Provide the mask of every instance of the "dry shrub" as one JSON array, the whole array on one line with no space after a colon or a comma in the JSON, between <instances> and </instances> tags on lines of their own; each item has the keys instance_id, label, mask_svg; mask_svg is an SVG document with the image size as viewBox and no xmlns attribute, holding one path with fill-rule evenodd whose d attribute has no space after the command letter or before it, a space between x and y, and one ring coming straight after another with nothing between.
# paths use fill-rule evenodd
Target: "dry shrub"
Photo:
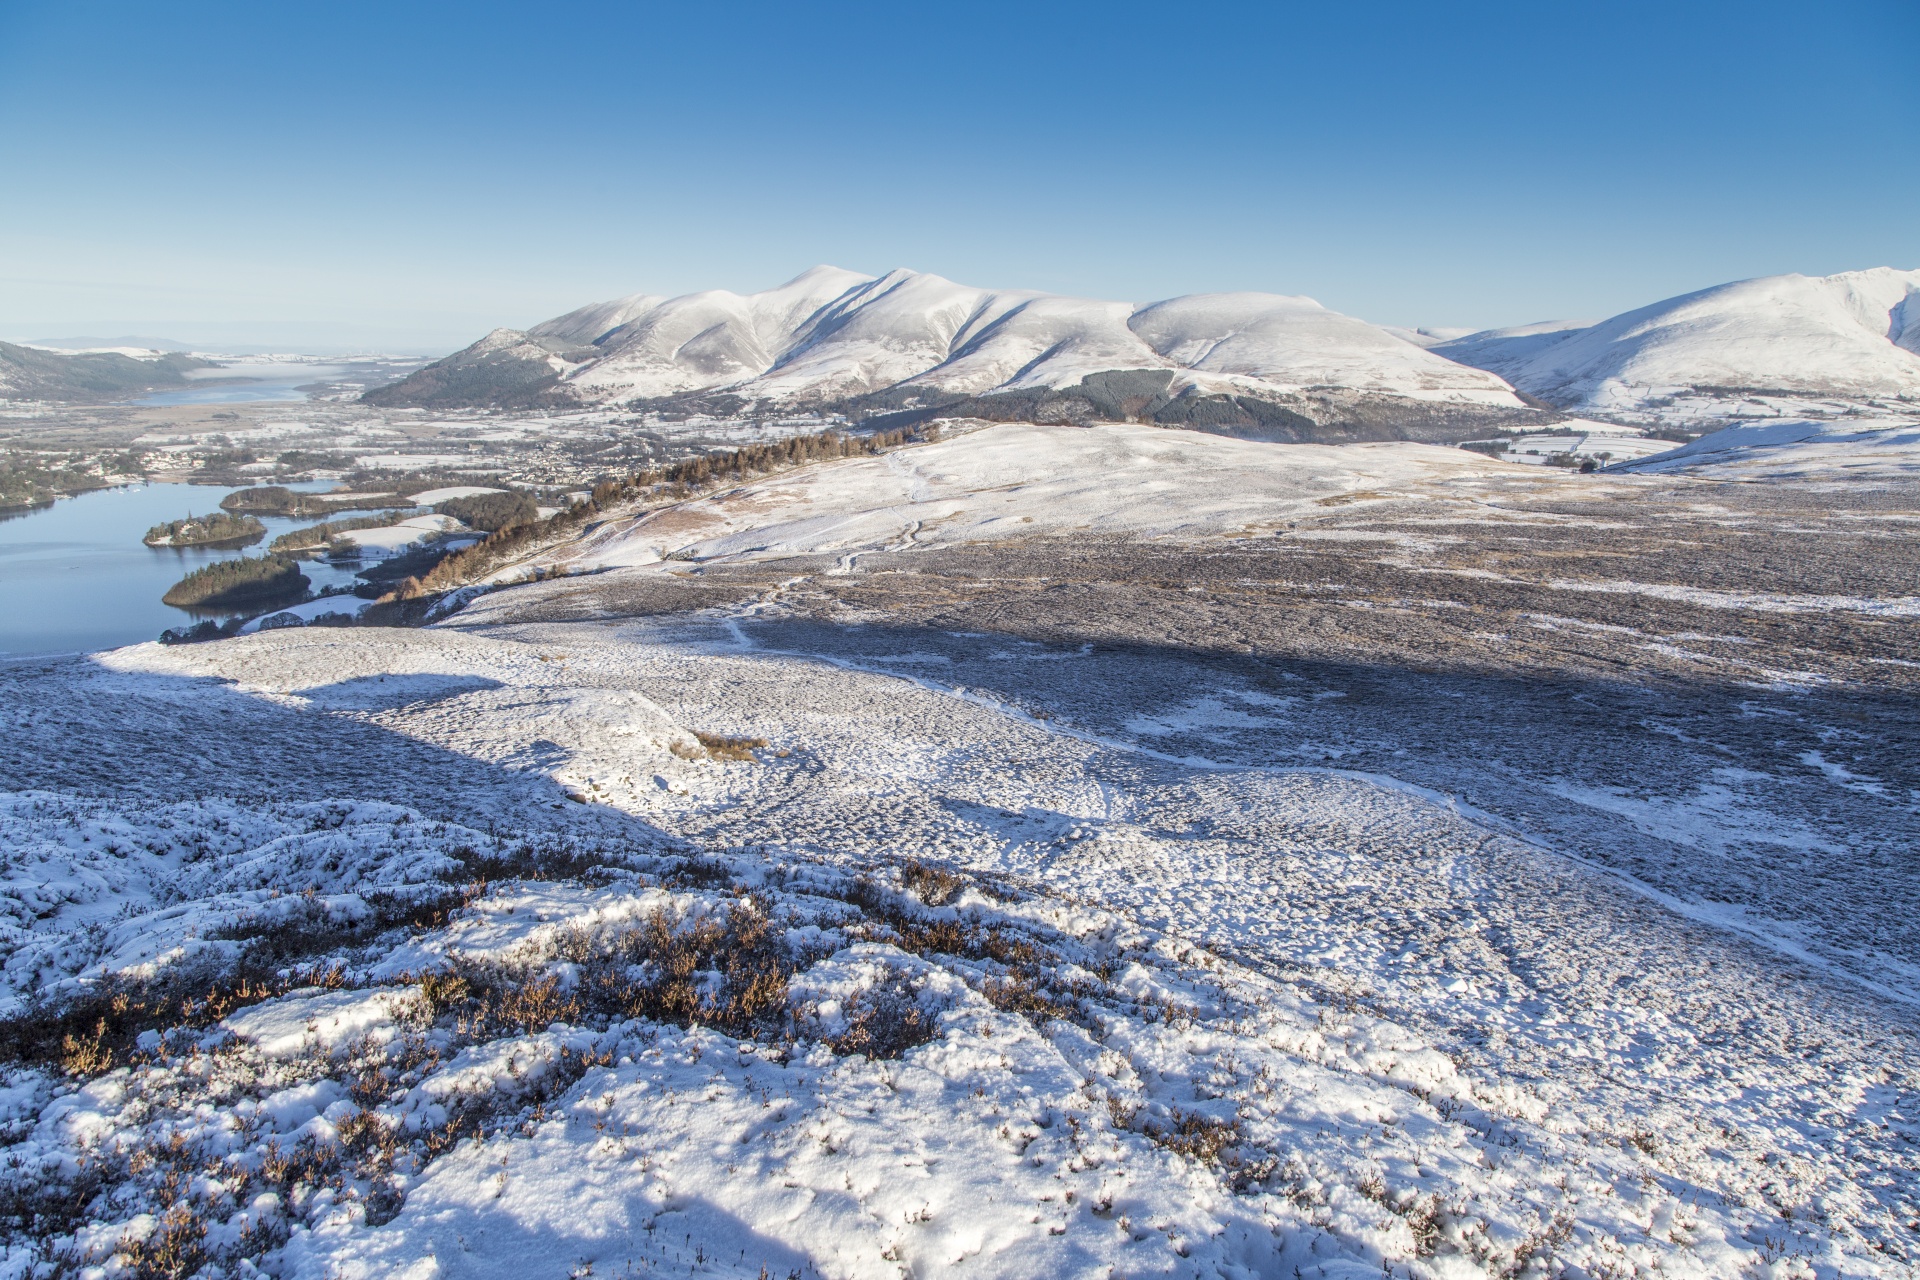
<instances>
[{"instance_id":1,"label":"dry shrub","mask_svg":"<svg viewBox=\"0 0 1920 1280\"><path fill-rule=\"evenodd\" d=\"M847 1028L825 1042L836 1054L859 1054L876 1060L897 1058L910 1049L938 1036L937 1019L920 1004L907 976L893 970L884 982L861 993L847 1010Z\"/></svg>"},{"instance_id":2,"label":"dry shrub","mask_svg":"<svg viewBox=\"0 0 1920 1280\"><path fill-rule=\"evenodd\" d=\"M958 896L969 883L967 878L948 869L909 858L901 867L902 881L907 890L927 905L935 907L943 906Z\"/></svg>"},{"instance_id":3,"label":"dry shrub","mask_svg":"<svg viewBox=\"0 0 1920 1280\"><path fill-rule=\"evenodd\" d=\"M1087 1015L1077 1002L1060 998L1047 990L1032 973L1016 972L1003 979L988 979L982 985L982 995L999 1010L1018 1014L1039 1025L1058 1019L1084 1023Z\"/></svg>"},{"instance_id":4,"label":"dry shrub","mask_svg":"<svg viewBox=\"0 0 1920 1280\"><path fill-rule=\"evenodd\" d=\"M1019 930L1002 923L983 925L974 919L929 917L905 906L894 893L872 881L861 878L846 893L846 899L861 907L869 919L850 930L870 940L886 942L914 955L944 955L966 960L991 962L1005 968L1005 975L988 978L982 985L982 994L998 1008L1024 1016L1038 1024L1062 1018L1090 1028L1093 1024L1084 1001L1112 994L1108 988L1085 980L1063 980L1058 973L1066 964L1058 952ZM921 883L945 887L956 881L962 888L969 881L951 872L926 867L914 877Z\"/></svg>"},{"instance_id":5,"label":"dry shrub","mask_svg":"<svg viewBox=\"0 0 1920 1280\"><path fill-rule=\"evenodd\" d=\"M200 1270L207 1259L205 1244L207 1226L204 1218L183 1200L172 1205L160 1218L154 1229L144 1239L123 1241L118 1251L130 1275L140 1280L182 1280Z\"/></svg>"},{"instance_id":6,"label":"dry shrub","mask_svg":"<svg viewBox=\"0 0 1920 1280\"><path fill-rule=\"evenodd\" d=\"M79 998L58 1005L38 1006L0 1024L0 1058L35 1063L57 1063L73 1074L96 1075L131 1060L140 1034L147 1030L209 1027L240 1008L310 985L333 989L353 985L337 965L324 970L264 971L260 962L250 962L219 976L204 971L167 973L149 979L109 978Z\"/></svg>"},{"instance_id":7,"label":"dry shrub","mask_svg":"<svg viewBox=\"0 0 1920 1280\"><path fill-rule=\"evenodd\" d=\"M626 859L628 851L581 847L565 837L550 837L541 841L525 840L511 846L500 844L485 852L464 846L453 849L450 854L463 864L463 874L480 882L478 888L483 894L489 881L520 880L549 882L580 879Z\"/></svg>"},{"instance_id":8,"label":"dry shrub","mask_svg":"<svg viewBox=\"0 0 1920 1280\"><path fill-rule=\"evenodd\" d=\"M768 746L767 739L752 737L738 737L706 733L695 730L694 735L704 752L705 757L714 760L734 762L757 762L752 751ZM684 758L698 758L698 756L676 744L672 751Z\"/></svg>"},{"instance_id":9,"label":"dry shrub","mask_svg":"<svg viewBox=\"0 0 1920 1280\"><path fill-rule=\"evenodd\" d=\"M1157 1144L1205 1164L1214 1165L1221 1163L1224 1154L1243 1140L1244 1135L1239 1120L1227 1121L1199 1112L1187 1112L1174 1107L1171 1111L1171 1126L1164 1127L1150 1123L1142 1128L1144 1135Z\"/></svg>"},{"instance_id":10,"label":"dry shrub","mask_svg":"<svg viewBox=\"0 0 1920 1280\"><path fill-rule=\"evenodd\" d=\"M584 1019L645 1018L685 1025L700 1023L743 1035L774 1027L784 1020L788 980L799 963L757 899L741 897L722 915L677 922L662 911L633 926L573 930L556 940L550 958L577 965L577 977L569 988L553 975L530 976L525 967L466 961L421 980L421 990L437 1018L451 1014L461 1035L477 1037L542 1029L554 1022Z\"/></svg>"}]
</instances>

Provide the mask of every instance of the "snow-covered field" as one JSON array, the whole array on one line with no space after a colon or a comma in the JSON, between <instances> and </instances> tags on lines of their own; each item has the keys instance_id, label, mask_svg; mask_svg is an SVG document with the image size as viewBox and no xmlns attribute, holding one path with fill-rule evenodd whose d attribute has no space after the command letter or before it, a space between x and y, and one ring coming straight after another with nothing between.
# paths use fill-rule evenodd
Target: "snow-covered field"
<instances>
[{"instance_id":1,"label":"snow-covered field","mask_svg":"<svg viewBox=\"0 0 1920 1280\"><path fill-rule=\"evenodd\" d=\"M10 1049L0 1090L2 1275L513 1276L1903 1276L1920 1256L1920 1102L1910 754L1901 751L1913 618L1872 608L1901 597L1906 498L1863 500L1788 571L1764 558L1801 509L1742 506L1689 478L1565 475L1422 446L1285 449L1158 429L998 427L928 447L792 473L596 531L559 557L606 571L493 592L432 629L300 629L0 668L0 916ZM1635 578L1679 539L1698 549L1666 579ZM1509 664L1511 679L1447 668L1468 652ZM1745 569L1713 543L1757 548Z\"/></svg>"}]
</instances>

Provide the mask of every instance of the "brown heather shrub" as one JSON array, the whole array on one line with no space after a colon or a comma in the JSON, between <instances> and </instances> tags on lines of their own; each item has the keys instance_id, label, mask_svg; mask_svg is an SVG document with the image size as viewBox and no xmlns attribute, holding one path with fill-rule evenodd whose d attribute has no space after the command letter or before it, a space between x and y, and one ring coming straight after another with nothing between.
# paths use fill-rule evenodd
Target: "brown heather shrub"
<instances>
[{"instance_id":1,"label":"brown heather shrub","mask_svg":"<svg viewBox=\"0 0 1920 1280\"><path fill-rule=\"evenodd\" d=\"M1060 1018L1088 1027L1093 1025L1085 1001L1112 995L1110 988L1083 980L1061 980L1057 973L1066 964L1059 953L1022 931L999 922L987 926L970 919L929 917L905 906L891 890L863 877L847 892L846 899L861 908L868 918L852 926L849 931L870 940L888 943L915 955L944 955L966 960L991 962L1003 967L1006 975L986 979L980 992L999 1009L1020 1014L1039 1025ZM954 872L922 867L911 874L916 882L935 885L940 893L956 893L970 881Z\"/></svg>"},{"instance_id":2,"label":"brown heather shrub","mask_svg":"<svg viewBox=\"0 0 1920 1280\"><path fill-rule=\"evenodd\" d=\"M0 1060L56 1064L72 1074L93 1076L127 1063L134 1057L136 1040L143 1031L209 1027L239 1009L308 985L335 988L351 985L339 968L291 970L286 977L255 962L216 976L205 972L169 974L150 979L109 979L81 998L58 1005L36 1007L0 1023Z\"/></svg>"},{"instance_id":3,"label":"brown heather shrub","mask_svg":"<svg viewBox=\"0 0 1920 1280\"><path fill-rule=\"evenodd\" d=\"M1240 1122L1223 1120L1197 1112L1183 1111L1175 1107L1171 1112L1172 1123L1166 1127L1150 1123L1142 1127L1142 1133L1157 1144L1205 1164L1214 1165L1221 1163L1223 1154L1243 1140L1244 1134Z\"/></svg>"},{"instance_id":4,"label":"brown heather shrub","mask_svg":"<svg viewBox=\"0 0 1920 1280\"><path fill-rule=\"evenodd\" d=\"M756 762L752 753L755 749L767 747L767 739L752 737L733 737L694 731L694 735L710 759L738 762Z\"/></svg>"},{"instance_id":5,"label":"brown heather shrub","mask_svg":"<svg viewBox=\"0 0 1920 1280\"><path fill-rule=\"evenodd\" d=\"M938 1035L937 1019L920 1005L907 976L896 971L883 983L862 993L853 1002L847 1014L847 1026L841 1033L825 1042L836 1054L862 1055L875 1060L896 1059L911 1048L934 1039Z\"/></svg>"},{"instance_id":6,"label":"brown heather shrub","mask_svg":"<svg viewBox=\"0 0 1920 1280\"><path fill-rule=\"evenodd\" d=\"M154 1228L144 1239L123 1241L118 1251L130 1275L138 1280L182 1280L198 1271L207 1260L205 1245L207 1226L204 1216L186 1201L180 1200L171 1205L160 1217Z\"/></svg>"},{"instance_id":7,"label":"brown heather shrub","mask_svg":"<svg viewBox=\"0 0 1920 1280\"><path fill-rule=\"evenodd\" d=\"M420 982L435 1018L450 1017L461 1036L480 1039L511 1032L533 1032L557 1022L643 1018L683 1025L710 1025L741 1035L785 1029L787 982L804 958L792 953L759 900L741 895L722 916L678 922L659 912L637 925L572 930L559 936L546 959L578 965L578 978L568 987L552 974L531 975L526 966L463 961Z\"/></svg>"},{"instance_id":8,"label":"brown heather shrub","mask_svg":"<svg viewBox=\"0 0 1920 1280\"><path fill-rule=\"evenodd\" d=\"M909 858L901 867L902 883L910 892L928 906L941 907L959 895L969 883L967 878L948 869Z\"/></svg>"}]
</instances>

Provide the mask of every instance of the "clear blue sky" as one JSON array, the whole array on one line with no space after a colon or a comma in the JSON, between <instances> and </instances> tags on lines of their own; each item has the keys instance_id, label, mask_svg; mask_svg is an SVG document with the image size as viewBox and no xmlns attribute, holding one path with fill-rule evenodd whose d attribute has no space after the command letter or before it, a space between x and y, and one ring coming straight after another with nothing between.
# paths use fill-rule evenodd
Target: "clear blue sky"
<instances>
[{"instance_id":1,"label":"clear blue sky","mask_svg":"<svg viewBox=\"0 0 1920 1280\"><path fill-rule=\"evenodd\" d=\"M628 292L767 287L819 261L875 272L900 264L970 282L1145 300L1198 290L1253 289L1304 294L1379 323L1482 326L1607 313L1744 275L1920 263L1920 1L1901 0L1524 3L917 4L381 3L95 3L0 3L0 335L51 336L80 329L385 336L388 345L453 346L497 323L523 324L583 302Z\"/></svg>"}]
</instances>

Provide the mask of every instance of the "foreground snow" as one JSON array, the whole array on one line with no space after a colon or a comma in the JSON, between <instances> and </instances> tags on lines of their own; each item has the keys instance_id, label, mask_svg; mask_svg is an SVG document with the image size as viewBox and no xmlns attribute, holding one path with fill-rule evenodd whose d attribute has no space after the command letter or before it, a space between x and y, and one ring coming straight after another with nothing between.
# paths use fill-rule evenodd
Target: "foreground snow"
<instances>
[{"instance_id":1,"label":"foreground snow","mask_svg":"<svg viewBox=\"0 0 1920 1280\"><path fill-rule=\"evenodd\" d=\"M1770 579L1728 557L1721 577L1636 581L1624 500L1663 491L1657 552L1736 512L1679 505L1707 487L1653 477L1567 475L1419 445L1282 448L1153 428L1001 425L928 446L801 470L601 525L549 557L604 573L491 592L430 630L298 628L0 670L0 974L8 1053L0 1072L0 1276L699 1276L1820 1277L1913 1274L1920 960L1902 763L1849 747L1898 739L1840 704L1793 703L1764 662L1820 639L1795 689L1862 677L1826 649L1889 653L1920 605L1897 577ZM1636 675L1632 654L1680 651L1769 755L1701 712L1670 727L1648 696L1626 724L1601 685L1534 671L1547 742L1513 754L1464 698L1514 698L1485 675L1451 682L1382 648L1355 652L1295 597L1275 619L1268 588L1295 575L1340 613L1459 612L1514 631L1617 633L1605 681ZM1151 589L1104 599L1162 614L1104 650L917 622L886 593L920 563L919 597L1054 599L1068 615L1131 573ZM1225 661L1230 634L1208 607L1328 638L1312 662ZM1372 572L1383 564L1436 581L1456 574L1499 595L1507 614L1422 597ZM1590 620L1587 599L1684 603L1687 630ZM1688 740L1666 780L1612 738ZM1376 546L1333 571L1298 547ZM709 589L702 612L676 615L664 593ZM1590 555L1544 537L1572 525L1595 534ZM1788 626L1828 618L1857 644ZM1366 702L1343 728L1310 710ZM1438 554L1472 534L1486 563ZM1397 523L1328 515L1394 507Z\"/></svg>"},{"instance_id":2,"label":"foreground snow","mask_svg":"<svg viewBox=\"0 0 1920 1280\"><path fill-rule=\"evenodd\" d=\"M496 627L472 631L281 632L177 650L147 645L67 666L47 692L69 706L111 701L130 733L160 727L182 699L215 700L234 734L283 735L319 754L353 724L461 755L499 778L445 797L460 820L384 800L376 755L365 758L366 800L126 802L43 792L7 798L9 990L15 1000L120 973L165 977L295 937L332 937L219 1019L158 1028L109 1070L14 1065L7 1071L8 1192L31 1206L89 1186L84 1228L7 1254L10 1276L48 1255L163 1269L167 1258L214 1258L216 1272L300 1276L592 1274L1419 1276L1904 1274L1909 1071L1905 1041L1877 1006L1811 991L1775 964L1449 805L1386 781L1306 769L1220 769L1061 733L1017 711L905 679L756 650L727 618L674 625ZM746 1001L739 957L776 957L785 980ZM706 749L718 731L768 740L730 761ZM670 940L706 938L677 970ZM1480 1027L1470 1045L1442 1025Z\"/></svg>"}]
</instances>

